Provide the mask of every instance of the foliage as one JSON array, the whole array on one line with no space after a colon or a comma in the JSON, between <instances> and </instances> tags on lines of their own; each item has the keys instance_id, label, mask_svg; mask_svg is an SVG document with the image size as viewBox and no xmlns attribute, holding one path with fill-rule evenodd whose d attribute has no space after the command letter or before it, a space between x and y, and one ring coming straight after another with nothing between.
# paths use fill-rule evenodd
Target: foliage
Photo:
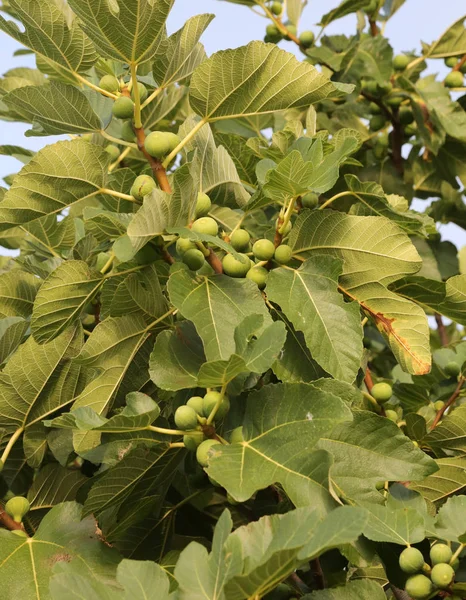
<instances>
[{"instance_id":1,"label":"foliage","mask_svg":"<svg viewBox=\"0 0 466 600\"><path fill-rule=\"evenodd\" d=\"M170 36L166 24L174 0L3 0L0 27L36 56L37 69L13 68L0 79L0 118L28 124L27 137L66 134L70 137L34 153L20 145L0 147L0 154L17 158L24 166L0 188L0 244L14 253L0 260L0 443L1 453L0 578L3 599L66 599L249 600L369 600L411 598L466 598L466 340L466 252L441 239L436 224L452 222L465 230L466 142L466 33L464 16L419 52L396 56L382 32L385 22L403 6L403 0L346 0L320 17L320 32L304 28L306 0L226 0L267 17L266 39L207 56L200 39L214 15L196 15ZM353 36L325 35L326 27L353 13L358 28ZM424 71L444 58L451 72L444 81ZM420 213L410 207L414 198L433 201ZM295 54L276 45L283 40Z\"/></svg>"}]
</instances>

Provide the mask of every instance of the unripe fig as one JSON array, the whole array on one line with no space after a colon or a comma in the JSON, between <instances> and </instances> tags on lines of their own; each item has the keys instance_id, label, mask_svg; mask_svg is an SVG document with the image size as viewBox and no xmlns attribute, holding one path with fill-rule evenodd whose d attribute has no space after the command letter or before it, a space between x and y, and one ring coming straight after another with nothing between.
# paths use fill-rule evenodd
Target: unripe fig
<instances>
[{"instance_id":1,"label":"unripe fig","mask_svg":"<svg viewBox=\"0 0 466 600\"><path fill-rule=\"evenodd\" d=\"M385 413L386 418L387 418L395 423L399 422L398 421L398 414L393 410L386 410Z\"/></svg>"},{"instance_id":2,"label":"unripe fig","mask_svg":"<svg viewBox=\"0 0 466 600\"><path fill-rule=\"evenodd\" d=\"M112 161L114 161L118 159L120 155L120 151L118 147L116 145L110 144L105 147L105 150L109 155Z\"/></svg>"},{"instance_id":3,"label":"unripe fig","mask_svg":"<svg viewBox=\"0 0 466 600\"><path fill-rule=\"evenodd\" d=\"M188 400L186 404L190 407L195 410L195 412L199 415L203 415L203 397L199 396L193 396Z\"/></svg>"},{"instance_id":4,"label":"unripe fig","mask_svg":"<svg viewBox=\"0 0 466 600\"><path fill-rule=\"evenodd\" d=\"M246 230L242 229L236 229L232 234L230 238L230 242L233 247L236 251L242 251L248 248L250 240L250 235Z\"/></svg>"},{"instance_id":5,"label":"unripe fig","mask_svg":"<svg viewBox=\"0 0 466 600\"><path fill-rule=\"evenodd\" d=\"M376 81L372 79L364 79L363 81L362 79L361 87L363 91L373 96L377 96L379 91L378 86Z\"/></svg>"},{"instance_id":6,"label":"unripe fig","mask_svg":"<svg viewBox=\"0 0 466 600\"><path fill-rule=\"evenodd\" d=\"M171 152L180 144L181 140L181 138L176 134L172 132L165 132L169 145L169 152Z\"/></svg>"},{"instance_id":7,"label":"unripe fig","mask_svg":"<svg viewBox=\"0 0 466 600\"><path fill-rule=\"evenodd\" d=\"M382 404L388 401L392 396L392 388L389 383L380 382L382 383L377 383L372 387L371 394L377 401L378 403Z\"/></svg>"},{"instance_id":8,"label":"unripe fig","mask_svg":"<svg viewBox=\"0 0 466 600\"><path fill-rule=\"evenodd\" d=\"M205 417L208 417L216 405L222 395L216 391L211 391L207 392L203 399L203 413ZM230 406L230 402L228 397L224 395L221 402L219 407L215 415L215 419L221 419L226 416L229 410Z\"/></svg>"},{"instance_id":9,"label":"unripe fig","mask_svg":"<svg viewBox=\"0 0 466 600\"><path fill-rule=\"evenodd\" d=\"M373 102L371 102L369 106L369 112L374 115L379 114L381 114L382 110L380 106L377 104Z\"/></svg>"},{"instance_id":10,"label":"unripe fig","mask_svg":"<svg viewBox=\"0 0 466 600\"><path fill-rule=\"evenodd\" d=\"M29 537L28 536L26 532L22 530L18 529L14 530L12 530L12 533L18 536L25 538Z\"/></svg>"},{"instance_id":11,"label":"unripe fig","mask_svg":"<svg viewBox=\"0 0 466 600\"><path fill-rule=\"evenodd\" d=\"M277 15L277 16L281 14L283 10L283 7L280 1L274 1L270 7L271 12L275 15Z\"/></svg>"},{"instance_id":12,"label":"unripe fig","mask_svg":"<svg viewBox=\"0 0 466 600\"><path fill-rule=\"evenodd\" d=\"M19 496L15 496L9 500L5 505L5 511L12 517L15 522L21 523L24 516L26 515L30 508L30 504L26 497Z\"/></svg>"},{"instance_id":13,"label":"unripe fig","mask_svg":"<svg viewBox=\"0 0 466 600\"><path fill-rule=\"evenodd\" d=\"M410 106L401 106L399 110L399 119L401 124L406 126L414 122L414 115Z\"/></svg>"},{"instance_id":14,"label":"unripe fig","mask_svg":"<svg viewBox=\"0 0 466 600\"><path fill-rule=\"evenodd\" d=\"M393 66L396 71L402 71L406 69L410 62L410 61L409 57L403 54L394 57L393 62Z\"/></svg>"},{"instance_id":15,"label":"unripe fig","mask_svg":"<svg viewBox=\"0 0 466 600\"><path fill-rule=\"evenodd\" d=\"M213 218L209 217L201 217L193 222L192 226L192 230L198 233L203 234L214 236L218 235L218 224Z\"/></svg>"},{"instance_id":16,"label":"unripe fig","mask_svg":"<svg viewBox=\"0 0 466 600\"><path fill-rule=\"evenodd\" d=\"M458 61L458 59L456 56L453 56L445 58L444 62L447 67L451 68L455 67Z\"/></svg>"},{"instance_id":17,"label":"unripe fig","mask_svg":"<svg viewBox=\"0 0 466 600\"><path fill-rule=\"evenodd\" d=\"M246 275L246 278L251 280L255 282L260 290L265 288L269 272L264 267L256 266L251 268Z\"/></svg>"},{"instance_id":18,"label":"unripe fig","mask_svg":"<svg viewBox=\"0 0 466 600\"><path fill-rule=\"evenodd\" d=\"M313 44L315 39L315 35L312 31L308 30L301 33L299 37L300 44L305 48L310 48Z\"/></svg>"},{"instance_id":19,"label":"unripe fig","mask_svg":"<svg viewBox=\"0 0 466 600\"><path fill-rule=\"evenodd\" d=\"M188 266L190 270L195 271L199 270L204 264L205 260L204 254L200 250L196 248L197 249L191 249L185 252L182 257L183 262Z\"/></svg>"},{"instance_id":20,"label":"unripe fig","mask_svg":"<svg viewBox=\"0 0 466 600\"><path fill-rule=\"evenodd\" d=\"M447 545L442 543L437 543L431 547L430 552L430 557L432 565L435 565L441 563L449 563L452 557L452 552L451 548Z\"/></svg>"},{"instance_id":21,"label":"unripe fig","mask_svg":"<svg viewBox=\"0 0 466 600\"><path fill-rule=\"evenodd\" d=\"M266 26L266 35L273 37L281 36L281 34L279 30L275 24L271 23Z\"/></svg>"},{"instance_id":22,"label":"unripe fig","mask_svg":"<svg viewBox=\"0 0 466 600\"><path fill-rule=\"evenodd\" d=\"M286 23L288 24L285 24L288 31L290 35L296 36L297 34L297 30L296 26L290 23ZM286 40L291 40L291 36L287 35L285 37Z\"/></svg>"},{"instance_id":23,"label":"unripe fig","mask_svg":"<svg viewBox=\"0 0 466 600\"><path fill-rule=\"evenodd\" d=\"M445 405L445 402L441 401L443 400L439 400L435 402L434 403L434 408L437 412L442 409ZM442 562L448 562L446 561L439 561Z\"/></svg>"},{"instance_id":24,"label":"unripe fig","mask_svg":"<svg viewBox=\"0 0 466 600\"><path fill-rule=\"evenodd\" d=\"M221 443L217 440L213 439L209 439L202 442L197 448L196 453L196 457L199 464L203 467L207 467L209 462L209 452L212 447Z\"/></svg>"},{"instance_id":25,"label":"unripe fig","mask_svg":"<svg viewBox=\"0 0 466 600\"><path fill-rule=\"evenodd\" d=\"M121 139L122 139L128 142L135 142L136 138L136 137L131 120L129 120L124 122L121 131Z\"/></svg>"},{"instance_id":26,"label":"unripe fig","mask_svg":"<svg viewBox=\"0 0 466 600\"><path fill-rule=\"evenodd\" d=\"M174 415L175 425L176 423L177 428L185 431L194 429L198 426L197 413L191 406L184 405L177 408Z\"/></svg>"},{"instance_id":27,"label":"unripe fig","mask_svg":"<svg viewBox=\"0 0 466 600\"><path fill-rule=\"evenodd\" d=\"M277 263L281 264L287 264L291 260L293 251L291 247L285 244L283 244L278 246L275 250L274 258Z\"/></svg>"},{"instance_id":28,"label":"unripe fig","mask_svg":"<svg viewBox=\"0 0 466 600\"><path fill-rule=\"evenodd\" d=\"M232 430L230 434L230 442L231 444L235 443L239 443L244 441L243 431L243 427L239 426Z\"/></svg>"},{"instance_id":29,"label":"unripe fig","mask_svg":"<svg viewBox=\"0 0 466 600\"><path fill-rule=\"evenodd\" d=\"M118 92L120 87L118 79L112 75L104 75L99 82L99 87L107 92L114 93Z\"/></svg>"},{"instance_id":30,"label":"unripe fig","mask_svg":"<svg viewBox=\"0 0 466 600\"><path fill-rule=\"evenodd\" d=\"M449 88L452 88L463 87L464 79L464 75L459 71L451 71L446 77L444 81L444 85Z\"/></svg>"},{"instance_id":31,"label":"unripe fig","mask_svg":"<svg viewBox=\"0 0 466 600\"><path fill-rule=\"evenodd\" d=\"M211 208L212 203L208 195L202 192L199 192L197 198L196 204L195 213L196 218L206 216Z\"/></svg>"},{"instance_id":32,"label":"unripe fig","mask_svg":"<svg viewBox=\"0 0 466 600\"><path fill-rule=\"evenodd\" d=\"M144 144L146 150L150 156L160 159L166 156L170 151L171 146L172 142L166 132L158 131L151 132L146 138Z\"/></svg>"},{"instance_id":33,"label":"unripe fig","mask_svg":"<svg viewBox=\"0 0 466 600\"><path fill-rule=\"evenodd\" d=\"M274 244L270 240L266 239L260 239L255 242L252 249L255 257L259 260L269 260L273 257L275 250Z\"/></svg>"},{"instance_id":34,"label":"unripe fig","mask_svg":"<svg viewBox=\"0 0 466 600\"><path fill-rule=\"evenodd\" d=\"M405 134L409 137L410 137L416 134L418 130L417 123L413 122L405 127Z\"/></svg>"},{"instance_id":35,"label":"unripe fig","mask_svg":"<svg viewBox=\"0 0 466 600\"><path fill-rule=\"evenodd\" d=\"M139 175L134 181L130 191L131 195L137 200L143 200L145 196L151 192L156 188L156 184L155 180L151 177L147 175Z\"/></svg>"},{"instance_id":36,"label":"unripe fig","mask_svg":"<svg viewBox=\"0 0 466 600\"><path fill-rule=\"evenodd\" d=\"M302 204L304 208L306 208L313 209L317 207L319 202L319 198L317 194L313 192L308 192L302 196L301 199Z\"/></svg>"},{"instance_id":37,"label":"unripe fig","mask_svg":"<svg viewBox=\"0 0 466 600\"><path fill-rule=\"evenodd\" d=\"M402 571L409 574L413 574L421 571L423 567L424 563L424 558L421 552L417 548L411 547L406 547L401 553L399 557L399 565Z\"/></svg>"},{"instance_id":38,"label":"unripe fig","mask_svg":"<svg viewBox=\"0 0 466 600\"><path fill-rule=\"evenodd\" d=\"M457 571L460 565L460 561L459 558L456 558L452 563L451 561L451 565L454 571Z\"/></svg>"},{"instance_id":39,"label":"unripe fig","mask_svg":"<svg viewBox=\"0 0 466 600\"><path fill-rule=\"evenodd\" d=\"M461 69L459 69L462 74L466 74L466 63L463 63L460 68Z\"/></svg>"},{"instance_id":40,"label":"unripe fig","mask_svg":"<svg viewBox=\"0 0 466 600\"><path fill-rule=\"evenodd\" d=\"M452 377L456 377L460 374L461 370L461 366L455 361L449 361L444 368L445 373L449 376Z\"/></svg>"},{"instance_id":41,"label":"unripe fig","mask_svg":"<svg viewBox=\"0 0 466 600\"><path fill-rule=\"evenodd\" d=\"M449 587L455 576L455 572L453 568L448 564L442 563L438 563L433 566L431 573L431 580L434 585L441 589L445 589Z\"/></svg>"},{"instance_id":42,"label":"unripe fig","mask_svg":"<svg viewBox=\"0 0 466 600\"><path fill-rule=\"evenodd\" d=\"M382 132L377 136L376 140L377 144L385 148L388 148L389 144L389 137L387 132Z\"/></svg>"},{"instance_id":43,"label":"unripe fig","mask_svg":"<svg viewBox=\"0 0 466 600\"><path fill-rule=\"evenodd\" d=\"M374 115L370 120L369 127L371 131L378 131L384 127L386 123L385 117L382 115Z\"/></svg>"},{"instance_id":44,"label":"unripe fig","mask_svg":"<svg viewBox=\"0 0 466 600\"><path fill-rule=\"evenodd\" d=\"M177 253L181 256L183 256L188 250L197 249L195 243L188 239L184 238L179 238L176 243L176 249Z\"/></svg>"},{"instance_id":45,"label":"unripe fig","mask_svg":"<svg viewBox=\"0 0 466 600\"><path fill-rule=\"evenodd\" d=\"M241 259L237 259L234 255L226 254L222 261L223 270L225 274L231 277L238 278L242 278L246 276L248 272L251 268L251 262L248 256L241 254Z\"/></svg>"},{"instance_id":46,"label":"unripe fig","mask_svg":"<svg viewBox=\"0 0 466 600\"><path fill-rule=\"evenodd\" d=\"M184 435L183 438L183 442L188 451L194 452L196 451L198 446L202 443L203 439L203 434L198 434L200 435Z\"/></svg>"},{"instance_id":47,"label":"unripe fig","mask_svg":"<svg viewBox=\"0 0 466 600\"><path fill-rule=\"evenodd\" d=\"M137 86L138 86L140 102L144 102L148 96L148 91L146 87L143 83L139 82L138 81ZM131 92L131 97L134 102L134 89L132 89Z\"/></svg>"},{"instance_id":48,"label":"unripe fig","mask_svg":"<svg viewBox=\"0 0 466 600\"><path fill-rule=\"evenodd\" d=\"M121 96L115 100L112 108L112 112L115 117L122 119L131 119L134 115L134 102L129 97L125 96Z\"/></svg>"},{"instance_id":49,"label":"unripe fig","mask_svg":"<svg viewBox=\"0 0 466 600\"><path fill-rule=\"evenodd\" d=\"M380 95L383 96L387 95L392 92L393 86L390 81L385 81L383 82L378 84L378 90Z\"/></svg>"},{"instance_id":50,"label":"unripe fig","mask_svg":"<svg viewBox=\"0 0 466 600\"><path fill-rule=\"evenodd\" d=\"M433 586L431 580L426 576L421 574L417 574L409 578L406 582L405 589L409 596L414 600L423 600L429 597L433 590Z\"/></svg>"},{"instance_id":51,"label":"unripe fig","mask_svg":"<svg viewBox=\"0 0 466 600\"><path fill-rule=\"evenodd\" d=\"M401 105L401 104L405 98L403 95L399 94L391 94L386 98L385 102L387 105L395 108Z\"/></svg>"}]
</instances>

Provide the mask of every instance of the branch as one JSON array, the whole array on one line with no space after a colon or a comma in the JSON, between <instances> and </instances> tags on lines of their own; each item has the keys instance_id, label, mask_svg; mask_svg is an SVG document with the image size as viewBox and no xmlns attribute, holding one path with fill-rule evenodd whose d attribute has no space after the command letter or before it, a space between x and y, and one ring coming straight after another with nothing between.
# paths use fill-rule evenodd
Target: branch
<instances>
[{"instance_id":1,"label":"branch","mask_svg":"<svg viewBox=\"0 0 466 600\"><path fill-rule=\"evenodd\" d=\"M165 169L160 161L149 155L145 148L145 133L143 127L139 128L135 128L135 132L137 140L137 144L138 148L143 154L149 163L159 185L162 190L168 193L172 193L172 190Z\"/></svg>"},{"instance_id":2,"label":"branch","mask_svg":"<svg viewBox=\"0 0 466 600\"><path fill-rule=\"evenodd\" d=\"M217 274L222 274L223 272L223 268L222 263L216 254L212 249L209 249L209 253L206 257L206 260Z\"/></svg>"},{"instance_id":3,"label":"branch","mask_svg":"<svg viewBox=\"0 0 466 600\"><path fill-rule=\"evenodd\" d=\"M369 19L370 30L371 34L372 37L376 37L379 33L379 30L377 26L376 21Z\"/></svg>"},{"instance_id":4,"label":"branch","mask_svg":"<svg viewBox=\"0 0 466 600\"><path fill-rule=\"evenodd\" d=\"M459 396L463 385L466 380L464 376L460 376L457 387L449 399L442 408L438 411L430 429L431 432L438 424L442 418L444 414L455 402Z\"/></svg>"},{"instance_id":5,"label":"branch","mask_svg":"<svg viewBox=\"0 0 466 600\"><path fill-rule=\"evenodd\" d=\"M459 71L461 68L466 62L466 53L459 62L453 67L452 71Z\"/></svg>"},{"instance_id":6,"label":"branch","mask_svg":"<svg viewBox=\"0 0 466 600\"><path fill-rule=\"evenodd\" d=\"M370 394L373 387L373 382L370 370L371 369L367 368L365 373L364 380L366 386Z\"/></svg>"},{"instance_id":7,"label":"branch","mask_svg":"<svg viewBox=\"0 0 466 600\"><path fill-rule=\"evenodd\" d=\"M322 590L326 587L324 575L319 559L320 558L316 558L310 561L311 571L317 587L317 589Z\"/></svg>"},{"instance_id":8,"label":"branch","mask_svg":"<svg viewBox=\"0 0 466 600\"><path fill-rule=\"evenodd\" d=\"M16 530L20 530L24 531L24 528L22 524L15 521L13 519L10 515L4 511L3 507L0 507L0 525L7 529L11 531Z\"/></svg>"},{"instance_id":9,"label":"branch","mask_svg":"<svg viewBox=\"0 0 466 600\"><path fill-rule=\"evenodd\" d=\"M440 314L436 313L435 316L435 320L437 324L438 331L441 343L444 347L449 345L449 342L447 332L441 316Z\"/></svg>"}]
</instances>

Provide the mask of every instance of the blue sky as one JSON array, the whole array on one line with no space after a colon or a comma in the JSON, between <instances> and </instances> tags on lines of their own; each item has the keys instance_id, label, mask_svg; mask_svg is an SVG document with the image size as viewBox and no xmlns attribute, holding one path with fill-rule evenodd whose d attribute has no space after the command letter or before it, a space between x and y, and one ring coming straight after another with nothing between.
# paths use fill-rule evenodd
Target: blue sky
<instances>
[{"instance_id":1,"label":"blue sky","mask_svg":"<svg viewBox=\"0 0 466 600\"><path fill-rule=\"evenodd\" d=\"M219 0L176 0L168 23L170 32L175 31L192 15L208 12L215 14L216 18L205 33L202 40L209 54L221 49L243 45L254 39L259 39L263 36L267 20L255 14L248 8ZM420 41L431 42L437 37L453 22L466 12L464 0L408 0L388 24L385 32L396 52L420 49ZM52 138L23 138L26 125L1 122L1 144L16 144L35 150L52 141ZM34 60L28 56L12 57L12 53L20 46L4 34L0 32L0 44L1 52L0 73L17 66L34 66ZM339 4L339 0L311 0L303 13L300 30L312 29L317 33L319 28L315 25L322 14ZM356 18L353 14L334 23L327 29L328 33L354 33ZM453 225L441 225L442 237L456 242L460 246L465 243L464 231ZM15 159L0 156L0 179L6 175L17 171L21 166ZM444 72L442 61L431 62L430 70ZM290 51L295 51L292 43L281 42L281 46ZM422 210L423 202L417 206Z\"/></svg>"}]
</instances>

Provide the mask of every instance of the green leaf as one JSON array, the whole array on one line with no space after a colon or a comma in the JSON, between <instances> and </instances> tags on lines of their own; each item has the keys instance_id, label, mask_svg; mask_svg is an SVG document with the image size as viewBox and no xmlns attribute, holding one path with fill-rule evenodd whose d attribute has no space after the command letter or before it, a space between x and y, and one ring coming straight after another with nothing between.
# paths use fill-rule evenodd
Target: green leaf
<instances>
[{"instance_id":1,"label":"green leaf","mask_svg":"<svg viewBox=\"0 0 466 600\"><path fill-rule=\"evenodd\" d=\"M187 90L184 86L173 85L165 89L163 89L155 99L142 110L142 120L145 129L155 130L159 122L173 111L185 95Z\"/></svg>"},{"instance_id":2,"label":"green leaf","mask_svg":"<svg viewBox=\"0 0 466 600\"><path fill-rule=\"evenodd\" d=\"M85 199L97 195L104 186L109 158L103 148L83 140L77 139L71 141L64 141L49 145L39 151L23 169L16 176L11 187L7 192L0 206L0 231L28 223L46 215L59 213L68 206Z\"/></svg>"},{"instance_id":3,"label":"green leaf","mask_svg":"<svg viewBox=\"0 0 466 600\"><path fill-rule=\"evenodd\" d=\"M425 441L434 451L439 456L445 456L444 452L455 456L463 456L466 451L466 405L461 405L442 418L442 421L426 436Z\"/></svg>"},{"instance_id":4,"label":"green leaf","mask_svg":"<svg viewBox=\"0 0 466 600\"><path fill-rule=\"evenodd\" d=\"M321 26L325 26L336 20L345 16L349 14L354 13L369 6L371 0L345 0L341 2L339 6L325 14L321 19L320 24Z\"/></svg>"},{"instance_id":5,"label":"green leaf","mask_svg":"<svg viewBox=\"0 0 466 600\"><path fill-rule=\"evenodd\" d=\"M207 360L227 360L236 350L234 338L234 332L236 328L248 315L253 314L264 315L264 327L271 323L270 317L257 286L251 280L241 279L236 279L223 275L218 275L210 277L195 275L181 269L171 275L168 284L168 290L171 302L180 312L185 317L193 322L199 335L202 339Z\"/></svg>"},{"instance_id":6,"label":"green leaf","mask_svg":"<svg viewBox=\"0 0 466 600\"><path fill-rule=\"evenodd\" d=\"M455 496L448 499L446 503L439 510L436 518L435 527L435 532L439 539L448 541L465 543L466 525L466 496Z\"/></svg>"},{"instance_id":7,"label":"green leaf","mask_svg":"<svg viewBox=\"0 0 466 600\"><path fill-rule=\"evenodd\" d=\"M4 103L16 113L21 116L21 120L33 123L33 128L26 132L25 136L44 135L53 135L65 133L69 134L73 133L80 134L103 129L105 125L93 109L86 95L75 87L57 81L53 81L46 85L22 87L9 93L3 97ZM112 100L106 100L107 115L111 116Z\"/></svg>"},{"instance_id":8,"label":"green leaf","mask_svg":"<svg viewBox=\"0 0 466 600\"><path fill-rule=\"evenodd\" d=\"M13 21L8 21L0 16L0 29L11 36L18 42L34 51L38 56L49 61L58 69L63 69L69 73L86 73L98 59L93 45L80 28L75 20L68 24L64 14L53 0L9 0L9 6L26 30L22 32Z\"/></svg>"},{"instance_id":9,"label":"green leaf","mask_svg":"<svg viewBox=\"0 0 466 600\"><path fill-rule=\"evenodd\" d=\"M450 56L456 56L460 57L466 53L466 30L464 24L466 17L466 15L458 19L424 52L424 55L430 58L444 58Z\"/></svg>"},{"instance_id":10,"label":"green leaf","mask_svg":"<svg viewBox=\"0 0 466 600\"><path fill-rule=\"evenodd\" d=\"M214 17L212 14L203 14L189 18L182 28L168 38L167 43L163 48L163 52L159 53L154 57L152 69L154 78L159 88L163 88L173 83L182 81L191 75L195 68L205 60L206 54L203 46L198 42L201 36Z\"/></svg>"},{"instance_id":11,"label":"green leaf","mask_svg":"<svg viewBox=\"0 0 466 600\"><path fill-rule=\"evenodd\" d=\"M298 270L288 269L279 269L271 271L267 283L267 295L269 300L279 305L284 313L290 320L296 330L303 332L308 347L313 357L323 369L337 379L352 383L355 379L359 369L363 351L359 304L355 303L345 303L338 289L338 279L342 271L342 260L328 256L315 256L307 260Z\"/></svg>"},{"instance_id":12,"label":"green leaf","mask_svg":"<svg viewBox=\"0 0 466 600\"><path fill-rule=\"evenodd\" d=\"M432 474L422 481L410 485L410 488L420 493L425 498L433 503L442 502L449 497L461 493L466 486L466 457L448 458L441 458L436 461L439 468L437 472Z\"/></svg>"},{"instance_id":13,"label":"green leaf","mask_svg":"<svg viewBox=\"0 0 466 600\"><path fill-rule=\"evenodd\" d=\"M176 170L173 183L174 193L170 194L157 189L145 197L143 205L134 216L128 228L128 235L136 252L153 238L164 233L167 228L187 225L193 212L198 191L196 184L190 172L189 163Z\"/></svg>"},{"instance_id":14,"label":"green leaf","mask_svg":"<svg viewBox=\"0 0 466 600\"><path fill-rule=\"evenodd\" d=\"M124 559L119 564L117 570L117 581L125 589L123 600L146 600L156 593L158 600L169 600L169 579L163 568L154 562L146 561L140 561Z\"/></svg>"},{"instance_id":15,"label":"green leaf","mask_svg":"<svg viewBox=\"0 0 466 600\"><path fill-rule=\"evenodd\" d=\"M365 579L361 580L351 581L345 585L326 590L318 591L303 596L301 600L385 600L386 596L382 586L375 582Z\"/></svg>"},{"instance_id":16,"label":"green leaf","mask_svg":"<svg viewBox=\"0 0 466 600\"><path fill-rule=\"evenodd\" d=\"M337 424L351 419L351 412L341 400L308 384L280 384L264 386L259 392L249 394L243 426L244 442L227 446L216 446L211 452L208 474L221 484L237 501L246 501L256 491L274 483L281 483L295 506L313 505L323 514L332 507L334 502L330 497L327 486L328 471L330 464L327 454L320 452L311 452L321 438Z\"/></svg>"},{"instance_id":17,"label":"green leaf","mask_svg":"<svg viewBox=\"0 0 466 600\"><path fill-rule=\"evenodd\" d=\"M41 283L35 276L20 270L16 270L0 274L0 314L2 318L7 317L20 317L27 318L32 312L34 300Z\"/></svg>"},{"instance_id":18,"label":"green leaf","mask_svg":"<svg viewBox=\"0 0 466 600\"><path fill-rule=\"evenodd\" d=\"M53 254L53 250L67 249L74 245L77 234L77 230L76 221L70 216L64 219L58 220L56 215L50 215L36 220L29 223L22 228L27 235L26 237L32 245L38 243L43 245L46 251Z\"/></svg>"},{"instance_id":19,"label":"green leaf","mask_svg":"<svg viewBox=\"0 0 466 600\"><path fill-rule=\"evenodd\" d=\"M59 335L78 320L85 307L94 297L103 283L103 277L101 273L93 270L83 261L75 261L71 260L65 262L50 275L40 288L35 299L31 323L31 327L34 338L38 343L47 343Z\"/></svg>"},{"instance_id":20,"label":"green leaf","mask_svg":"<svg viewBox=\"0 0 466 600\"><path fill-rule=\"evenodd\" d=\"M29 488L27 497L30 503L31 507L28 517L34 517L35 511L49 510L59 503L75 500L79 491L89 479L78 470L70 470L55 463L51 463L44 466L37 474L30 488Z\"/></svg>"},{"instance_id":21,"label":"green leaf","mask_svg":"<svg viewBox=\"0 0 466 600\"><path fill-rule=\"evenodd\" d=\"M381 481L397 481L420 480L436 471L438 467L434 461L419 449L415 447L392 421L369 412L362 411L354 414L354 422L338 425L331 434L320 440L316 447L326 450L333 456L334 462L330 474L333 489L340 496L349 502L382 504L383 497L376 489L376 484Z\"/></svg>"},{"instance_id":22,"label":"green leaf","mask_svg":"<svg viewBox=\"0 0 466 600\"><path fill-rule=\"evenodd\" d=\"M118 589L111 588L107 584L95 579L89 579L70 568L66 567L65 569L53 575L50 581L50 596L51 600L80 600L84 598L87 600L123 600L122 592Z\"/></svg>"},{"instance_id":23,"label":"green leaf","mask_svg":"<svg viewBox=\"0 0 466 600\"><path fill-rule=\"evenodd\" d=\"M332 82L307 63L300 63L295 56L280 49L274 45L256 41L236 49L217 52L195 70L191 79L190 94L190 102L192 109L206 121L268 113L295 107L306 107L333 94L338 95L339 91L350 92L352 87Z\"/></svg>"},{"instance_id":24,"label":"green leaf","mask_svg":"<svg viewBox=\"0 0 466 600\"><path fill-rule=\"evenodd\" d=\"M115 239L126 233L127 228L133 216L132 214L113 212L97 207L85 207L83 211L83 216L86 228L98 241L106 241L109 239Z\"/></svg>"},{"instance_id":25,"label":"green leaf","mask_svg":"<svg viewBox=\"0 0 466 600\"><path fill-rule=\"evenodd\" d=\"M427 320L424 311L412 303L388 290L385 286L406 275L415 273L420 268L421 260L414 246L406 235L393 222L381 217L360 217L324 210L320 211L304 211L297 219L290 235L289 243L297 254L307 256L329 254L343 259L343 273L340 279L340 289L352 299L357 300L361 306L374 320L379 330L387 339L402 368L413 374L429 373L431 361Z\"/></svg>"},{"instance_id":26,"label":"green leaf","mask_svg":"<svg viewBox=\"0 0 466 600\"><path fill-rule=\"evenodd\" d=\"M394 508L387 506L372 505L364 505L368 512L369 518L364 530L364 535L369 539L378 542L387 542L405 546L420 542L425 538L425 525L423 516L413 508Z\"/></svg>"},{"instance_id":27,"label":"green leaf","mask_svg":"<svg viewBox=\"0 0 466 600\"><path fill-rule=\"evenodd\" d=\"M118 285L110 307L110 315L115 317L128 315L136 313L143 313L148 323L156 318L162 317L167 311L167 302L162 292L155 267L152 265L142 272L130 274Z\"/></svg>"},{"instance_id":28,"label":"green leaf","mask_svg":"<svg viewBox=\"0 0 466 600\"><path fill-rule=\"evenodd\" d=\"M23 340L23 338L29 326L29 323L21 317L7 317L0 320L0 364L3 364L16 349Z\"/></svg>"},{"instance_id":29,"label":"green leaf","mask_svg":"<svg viewBox=\"0 0 466 600\"><path fill-rule=\"evenodd\" d=\"M92 41L103 56L122 62L139 64L150 60L159 49L165 38L165 23L174 0L132 0L105 2L95 2L91 0L69 0L69 5L80 19L82 28Z\"/></svg>"},{"instance_id":30,"label":"green leaf","mask_svg":"<svg viewBox=\"0 0 466 600\"><path fill-rule=\"evenodd\" d=\"M359 85L362 78L372 78L381 83L390 79L392 71L393 50L388 40L383 36L363 36L360 42L350 49L345 56L342 63L339 77L344 80Z\"/></svg>"},{"instance_id":31,"label":"green leaf","mask_svg":"<svg viewBox=\"0 0 466 600\"><path fill-rule=\"evenodd\" d=\"M53 568L58 566L61 562L70 563L74 569L78 569L82 575L90 580L108 581L114 575L119 558L118 553L103 543L96 533L96 523L92 517L82 518L81 507L72 501L55 506L44 518L33 538L26 539L4 529L0 529L0 578L8 583L8 599L24 596L32 600L47 600L51 597L48 590Z\"/></svg>"}]
</instances>

